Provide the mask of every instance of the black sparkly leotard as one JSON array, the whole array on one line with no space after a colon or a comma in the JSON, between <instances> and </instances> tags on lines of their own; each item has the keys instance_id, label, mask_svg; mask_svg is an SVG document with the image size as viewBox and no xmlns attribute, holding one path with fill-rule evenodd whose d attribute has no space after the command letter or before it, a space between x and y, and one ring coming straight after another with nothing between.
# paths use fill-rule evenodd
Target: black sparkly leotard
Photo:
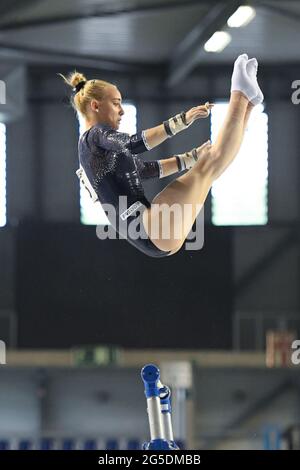
<instances>
[{"instance_id":1,"label":"black sparkly leotard","mask_svg":"<svg viewBox=\"0 0 300 470\"><path fill-rule=\"evenodd\" d=\"M145 232L141 218L141 214L146 207L150 207L150 203L145 196L142 179L159 178L159 165L157 161L151 161L145 162L135 155L148 150L146 141L142 132L131 136L128 134L119 132L105 125L97 124L84 133L79 140L79 158L80 164L84 170L89 181L96 193L100 202L104 207L108 205L113 207L117 217L112 218L107 210L107 215L111 224L116 231L138 249L149 256L156 257L168 256L169 252L161 251L154 245ZM134 236L128 228L133 221L135 227L139 225L142 235L138 237Z\"/></svg>"}]
</instances>

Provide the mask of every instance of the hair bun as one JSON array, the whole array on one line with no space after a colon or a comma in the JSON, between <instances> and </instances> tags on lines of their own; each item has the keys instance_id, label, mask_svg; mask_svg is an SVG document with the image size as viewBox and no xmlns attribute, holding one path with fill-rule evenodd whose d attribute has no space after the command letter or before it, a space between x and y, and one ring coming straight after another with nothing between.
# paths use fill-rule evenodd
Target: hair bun
<instances>
[{"instance_id":1,"label":"hair bun","mask_svg":"<svg viewBox=\"0 0 300 470\"><path fill-rule=\"evenodd\" d=\"M79 82L73 89L74 92L76 93L80 91L85 85L88 82L85 80L83 80Z\"/></svg>"}]
</instances>

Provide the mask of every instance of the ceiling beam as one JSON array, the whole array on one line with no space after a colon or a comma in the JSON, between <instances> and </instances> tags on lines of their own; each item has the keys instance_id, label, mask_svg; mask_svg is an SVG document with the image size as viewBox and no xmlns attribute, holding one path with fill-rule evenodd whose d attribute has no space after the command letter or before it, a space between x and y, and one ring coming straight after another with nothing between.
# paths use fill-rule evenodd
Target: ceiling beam
<instances>
[{"instance_id":1,"label":"ceiling beam","mask_svg":"<svg viewBox=\"0 0 300 470\"><path fill-rule=\"evenodd\" d=\"M76 67L84 67L93 68L116 72L144 72L148 70L153 70L153 64L144 64L115 60L111 60L95 56L84 55L39 48L30 47L18 45L13 45L0 41L0 55L4 56L8 55L11 59L26 62L65 65Z\"/></svg>"},{"instance_id":2,"label":"ceiling beam","mask_svg":"<svg viewBox=\"0 0 300 470\"><path fill-rule=\"evenodd\" d=\"M39 1L41 0L1 0L0 7L0 25L5 18L6 17L12 14L15 16L20 12L29 7L31 7L36 4L41 2Z\"/></svg>"},{"instance_id":3,"label":"ceiling beam","mask_svg":"<svg viewBox=\"0 0 300 470\"><path fill-rule=\"evenodd\" d=\"M166 82L167 87L171 87L179 83L192 71L199 61L198 57L201 50L206 41L213 35L213 33L223 28L226 23L228 18L232 15L241 4L241 0L234 0L236 1L223 2L216 5L208 11L208 12L203 18L199 19L199 24L177 45L175 45L174 50L175 51L170 63L169 72Z\"/></svg>"},{"instance_id":4,"label":"ceiling beam","mask_svg":"<svg viewBox=\"0 0 300 470\"><path fill-rule=\"evenodd\" d=\"M283 17L285 17L291 20L299 22L300 20L300 13L292 10L289 10L283 7L273 4L271 4L263 2L259 2L258 4L257 2L257 7L260 7L265 9L266 10L279 15Z\"/></svg>"},{"instance_id":5,"label":"ceiling beam","mask_svg":"<svg viewBox=\"0 0 300 470\"><path fill-rule=\"evenodd\" d=\"M45 17L29 19L22 19L24 18L6 20L2 18L0 20L0 28L2 31L25 28L64 23L92 18L100 18L122 14L128 14L152 11L159 11L173 8L186 7L192 5L210 4L218 3L218 0L213 0L209 2L204 0L183 0L161 1L155 3L151 0L147 3L141 4L132 4L132 1L122 0L119 4L108 2L107 4L99 5L87 8L82 8L81 11L71 11L66 14L55 14ZM33 2L38 0L27 0Z\"/></svg>"}]
</instances>

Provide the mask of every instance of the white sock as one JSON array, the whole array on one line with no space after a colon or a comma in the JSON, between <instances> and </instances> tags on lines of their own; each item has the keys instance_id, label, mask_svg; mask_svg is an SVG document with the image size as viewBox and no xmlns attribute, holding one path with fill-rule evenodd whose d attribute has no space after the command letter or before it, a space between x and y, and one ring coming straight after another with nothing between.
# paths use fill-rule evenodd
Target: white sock
<instances>
[{"instance_id":1,"label":"white sock","mask_svg":"<svg viewBox=\"0 0 300 470\"><path fill-rule=\"evenodd\" d=\"M248 58L247 54L242 54L237 58L235 62L231 82L231 91L239 91L243 93L247 97L249 101L253 102L252 101L257 95L257 89L255 84L252 80L247 73L246 66Z\"/></svg>"},{"instance_id":2,"label":"white sock","mask_svg":"<svg viewBox=\"0 0 300 470\"><path fill-rule=\"evenodd\" d=\"M250 102L254 105L256 105L262 103L264 99L264 96L258 84L257 79L257 75L258 63L256 58L251 58L253 59L248 60L246 65L246 69L249 76L254 82L256 86L257 92L257 93L256 97Z\"/></svg>"}]
</instances>

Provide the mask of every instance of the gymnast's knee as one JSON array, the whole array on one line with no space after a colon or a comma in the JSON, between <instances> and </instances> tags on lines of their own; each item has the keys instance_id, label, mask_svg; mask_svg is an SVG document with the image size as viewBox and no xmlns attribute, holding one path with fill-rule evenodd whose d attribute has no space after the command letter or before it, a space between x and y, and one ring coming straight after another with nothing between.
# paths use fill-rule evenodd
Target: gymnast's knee
<instances>
[{"instance_id":1,"label":"gymnast's knee","mask_svg":"<svg viewBox=\"0 0 300 470\"><path fill-rule=\"evenodd\" d=\"M194 167L197 173L203 178L203 177L208 178L212 178L216 167L217 166L219 165L220 155L221 157L219 149L212 145L207 151L206 149L206 153L200 157Z\"/></svg>"},{"instance_id":2,"label":"gymnast's knee","mask_svg":"<svg viewBox=\"0 0 300 470\"><path fill-rule=\"evenodd\" d=\"M205 176L211 180L212 182L216 180L224 170L224 163L222 163L222 153L220 149L213 145L203 160L201 170L202 176Z\"/></svg>"}]
</instances>

